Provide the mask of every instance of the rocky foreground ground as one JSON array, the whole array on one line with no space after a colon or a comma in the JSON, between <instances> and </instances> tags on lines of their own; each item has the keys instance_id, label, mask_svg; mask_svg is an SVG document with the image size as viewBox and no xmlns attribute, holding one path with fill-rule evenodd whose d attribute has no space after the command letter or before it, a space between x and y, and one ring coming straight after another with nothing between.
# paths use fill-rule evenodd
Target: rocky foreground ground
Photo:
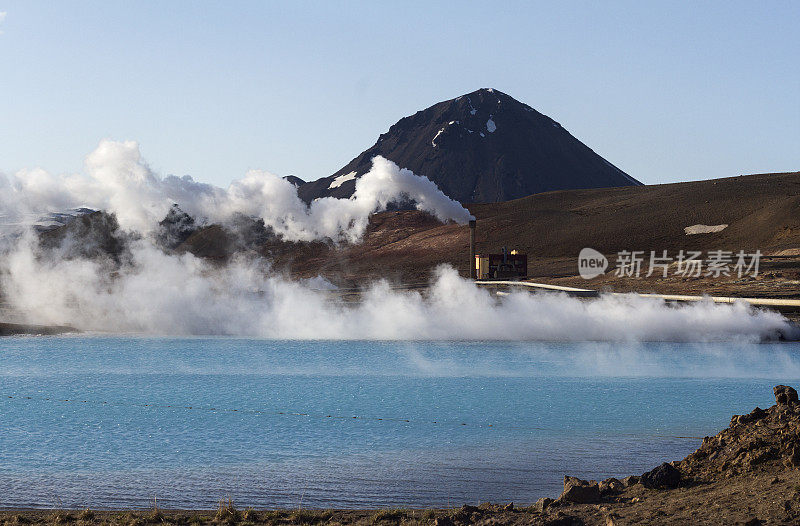
<instances>
[{"instance_id":1,"label":"rocky foreground ground","mask_svg":"<svg viewBox=\"0 0 800 526\"><path fill-rule=\"evenodd\" d=\"M223 502L216 511L165 511L156 509L142 512L25 510L0 512L0 523L17 525L28 524L101 524L135 526L154 524L192 525L201 524L255 525L260 524L419 524L442 526L481 525L594 525L613 526L635 524L729 525L800 524L800 405L797 392L789 386L775 386L776 404L768 409L756 408L748 415L734 415L728 428L713 437L706 437L699 449L681 461L665 463L642 475L596 482L565 476L563 493L557 499L543 498L531 507L518 507L511 503L468 506L450 510L288 510L282 511L240 510L231 502Z\"/></svg>"}]
</instances>

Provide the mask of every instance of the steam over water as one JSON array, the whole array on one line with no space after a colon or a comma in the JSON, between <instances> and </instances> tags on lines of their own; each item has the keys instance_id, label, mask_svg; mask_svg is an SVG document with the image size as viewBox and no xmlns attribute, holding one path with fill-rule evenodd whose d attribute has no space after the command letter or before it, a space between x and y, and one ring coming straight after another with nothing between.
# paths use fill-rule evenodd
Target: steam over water
<instances>
[{"instance_id":1,"label":"steam over water","mask_svg":"<svg viewBox=\"0 0 800 526\"><path fill-rule=\"evenodd\" d=\"M337 295L317 288L326 280L293 281L270 271L269 261L241 257L224 266L213 266L189 254L171 254L154 245L152 231L174 203L202 221L227 221L237 213L261 218L274 233L288 240L328 239L337 242L357 242L365 230L369 216L404 198L443 221L467 222L469 211L443 194L434 183L377 156L371 171L358 180L351 199L323 198L306 207L289 181L265 172L253 171L224 189L193 181L190 177L160 177L142 160L137 143L105 141L86 158L86 174L54 176L37 169L0 177L2 216L17 218L79 206L99 207L115 214L123 230L132 232L128 256L121 262L77 256L66 249L42 251L32 231L4 242L5 250L0 259L0 289L8 309L24 322L43 324L68 324L87 331L143 333L153 335L222 335L293 339L447 340L650 341L759 340L797 336L797 330L778 314L754 310L744 305L715 305L709 302L671 308L659 301L632 297L604 297L589 302L560 295L512 294L499 300L458 276L453 268L439 267L427 293L395 291L385 282L366 284L362 302L354 305L336 301ZM64 245L80 241L65 239Z\"/></svg>"},{"instance_id":2,"label":"steam over water","mask_svg":"<svg viewBox=\"0 0 800 526\"><path fill-rule=\"evenodd\" d=\"M64 338L0 338L0 488L0 507L148 507L154 497L163 508L209 508L227 496L241 507L314 507L453 506L490 500L530 503L542 496L557 496L564 473L597 479L643 472L663 461L682 458L728 422L731 414L770 404L770 386L800 378L797 343L755 345L764 340L798 337L797 329L777 313L705 302L675 307L635 296L608 296L586 301L559 294L492 296L446 266L438 268L427 292L397 291L384 281L365 284L361 302L344 303L326 279L292 280L271 270L269 261L241 255L217 266L189 254L176 254L156 244L155 227L175 202L201 222L229 222L236 213L261 218L272 232L287 240L359 241L370 214L405 199L445 221L467 222L470 214L429 181L380 158L357 183L353 199L323 199L305 206L290 183L266 172L251 172L225 190L184 178L157 176L142 159L135 143L104 142L87 158L85 175L53 176L37 169L0 178L0 214L9 222L82 205L114 213L126 235L125 257L89 256L74 247L87 240L65 238L59 247L43 247L31 229L3 238L0 277L4 313L31 324L70 324L91 334Z\"/></svg>"},{"instance_id":3,"label":"steam over water","mask_svg":"<svg viewBox=\"0 0 800 526\"><path fill-rule=\"evenodd\" d=\"M590 302L559 295L532 295L522 292L498 300L461 277L450 267L440 267L428 293L395 291L384 281L368 287L360 304L337 303L329 292L317 290L305 282L293 281L265 272L262 266L241 259L223 268L213 268L191 255L172 256L141 243L133 251L135 262L111 278L103 263L90 260L38 260L27 247L16 251L7 260L2 285L9 302L32 322L48 324L70 324L89 331L135 332L159 335L225 335L296 339L455 340L523 340L686 341L735 340L756 341L797 334L780 314L750 309L744 305L717 305L707 302L671 308L656 300L634 297L605 297Z\"/></svg>"},{"instance_id":4,"label":"steam over water","mask_svg":"<svg viewBox=\"0 0 800 526\"><path fill-rule=\"evenodd\" d=\"M703 436L712 435L728 425L731 416L773 404L772 386L782 383L796 386L800 375L800 349L796 343L762 344L459 342L310 342L233 339L86 338L7 338L0 341L0 412L3 416L0 450L0 507L151 508L154 496L162 508L214 508L220 499L230 497L239 506L303 508L415 506L457 506L487 501L529 504L543 496L557 497L565 473L591 479L640 474L665 461L680 459L698 447Z\"/></svg>"}]
</instances>

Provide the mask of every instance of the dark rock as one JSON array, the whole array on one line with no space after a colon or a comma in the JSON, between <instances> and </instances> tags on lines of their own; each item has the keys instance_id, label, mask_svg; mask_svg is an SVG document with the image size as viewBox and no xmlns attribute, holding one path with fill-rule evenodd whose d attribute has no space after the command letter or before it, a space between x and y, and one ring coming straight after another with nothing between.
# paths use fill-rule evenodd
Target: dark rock
<instances>
[{"instance_id":1,"label":"dark rock","mask_svg":"<svg viewBox=\"0 0 800 526\"><path fill-rule=\"evenodd\" d=\"M575 477L564 476L564 490L558 500L564 502L578 503L582 504L589 503L595 503L600 501L600 490L596 483L593 484L588 481L582 480Z\"/></svg>"},{"instance_id":2,"label":"dark rock","mask_svg":"<svg viewBox=\"0 0 800 526\"><path fill-rule=\"evenodd\" d=\"M768 415L768 412L758 407L756 407L750 414L744 415L735 415L732 419L732 426L737 424L742 425L751 423L761 419Z\"/></svg>"},{"instance_id":3,"label":"dark rock","mask_svg":"<svg viewBox=\"0 0 800 526\"><path fill-rule=\"evenodd\" d=\"M543 522L543 526L580 526L585 524L580 518L567 515L559 512L559 515Z\"/></svg>"},{"instance_id":4,"label":"dark rock","mask_svg":"<svg viewBox=\"0 0 800 526\"><path fill-rule=\"evenodd\" d=\"M640 477L633 475L626 477L622 479L622 482L626 488L637 484L640 482Z\"/></svg>"},{"instance_id":5,"label":"dark rock","mask_svg":"<svg viewBox=\"0 0 800 526\"><path fill-rule=\"evenodd\" d=\"M198 257L221 261L225 260L236 252L256 251L268 242L275 241L278 237L271 229L265 226L263 219L254 219L241 214L233 214L223 225L219 224L208 225L197 229L175 248L179 252L188 252ZM296 254L297 244L285 245L293 248Z\"/></svg>"},{"instance_id":6,"label":"dark rock","mask_svg":"<svg viewBox=\"0 0 800 526\"><path fill-rule=\"evenodd\" d=\"M614 494L619 493L625 489L625 484L621 481L615 478L609 478L599 483L598 487L601 494Z\"/></svg>"},{"instance_id":7,"label":"dark rock","mask_svg":"<svg viewBox=\"0 0 800 526\"><path fill-rule=\"evenodd\" d=\"M534 505L534 509L539 512L544 512L552 503L553 505L554 500L550 498L545 497L537 500Z\"/></svg>"},{"instance_id":8,"label":"dark rock","mask_svg":"<svg viewBox=\"0 0 800 526\"><path fill-rule=\"evenodd\" d=\"M437 517L434 521L434 525L437 526L454 526L454 522L448 517L444 516L439 516L441 517Z\"/></svg>"},{"instance_id":9,"label":"dark rock","mask_svg":"<svg viewBox=\"0 0 800 526\"><path fill-rule=\"evenodd\" d=\"M170 209L164 219L159 222L155 236L157 244L163 248L174 249L191 236L197 229L194 218L182 211L176 203Z\"/></svg>"},{"instance_id":10,"label":"dark rock","mask_svg":"<svg viewBox=\"0 0 800 526\"><path fill-rule=\"evenodd\" d=\"M673 489L679 487L681 480L681 475L679 471L669 463L662 463L661 465L646 473L641 476L640 481L646 488L661 489Z\"/></svg>"},{"instance_id":11,"label":"dark rock","mask_svg":"<svg viewBox=\"0 0 800 526\"><path fill-rule=\"evenodd\" d=\"M798 403L798 394L796 390L790 386L778 385L773 388L777 406L786 406L793 405Z\"/></svg>"},{"instance_id":12,"label":"dark rock","mask_svg":"<svg viewBox=\"0 0 800 526\"><path fill-rule=\"evenodd\" d=\"M751 467L779 457L778 451L773 447L768 447L747 453L743 461L744 467Z\"/></svg>"},{"instance_id":13,"label":"dark rock","mask_svg":"<svg viewBox=\"0 0 800 526\"><path fill-rule=\"evenodd\" d=\"M282 178L286 180L292 184L296 187L298 187L306 183L307 182L297 176L291 175L287 175Z\"/></svg>"},{"instance_id":14,"label":"dark rock","mask_svg":"<svg viewBox=\"0 0 800 526\"><path fill-rule=\"evenodd\" d=\"M40 244L41 248L51 252L51 255L65 259L81 259L108 258L116 263L129 260L129 248L130 242L138 239L138 235L122 231L114 214L98 211L76 217L63 226L39 233Z\"/></svg>"},{"instance_id":15,"label":"dark rock","mask_svg":"<svg viewBox=\"0 0 800 526\"><path fill-rule=\"evenodd\" d=\"M472 524L476 522L480 519L482 511L481 509L475 506L467 505L465 504L453 514L453 518L456 522Z\"/></svg>"},{"instance_id":16,"label":"dark rock","mask_svg":"<svg viewBox=\"0 0 800 526\"><path fill-rule=\"evenodd\" d=\"M237 250L244 250L253 249L276 237L271 229L266 227L263 219L259 218L255 219L242 214L235 214L226 222L225 227L231 234Z\"/></svg>"},{"instance_id":17,"label":"dark rock","mask_svg":"<svg viewBox=\"0 0 800 526\"><path fill-rule=\"evenodd\" d=\"M775 391L776 401L780 404L765 410L757 408L748 415L737 417L731 426L714 437L706 438L699 449L673 466L679 469L684 485L690 480L701 481L723 480L742 475L755 468L766 469L773 477L782 466L800 469L800 405L796 401L796 391L788 386L776 386Z\"/></svg>"},{"instance_id":18,"label":"dark rock","mask_svg":"<svg viewBox=\"0 0 800 526\"><path fill-rule=\"evenodd\" d=\"M514 511L514 503L512 502L503 507L503 510L508 511Z\"/></svg>"},{"instance_id":19,"label":"dark rock","mask_svg":"<svg viewBox=\"0 0 800 526\"><path fill-rule=\"evenodd\" d=\"M800 466L800 448L796 447L792 447L788 452L788 454L784 460L784 464L788 467L796 467Z\"/></svg>"}]
</instances>

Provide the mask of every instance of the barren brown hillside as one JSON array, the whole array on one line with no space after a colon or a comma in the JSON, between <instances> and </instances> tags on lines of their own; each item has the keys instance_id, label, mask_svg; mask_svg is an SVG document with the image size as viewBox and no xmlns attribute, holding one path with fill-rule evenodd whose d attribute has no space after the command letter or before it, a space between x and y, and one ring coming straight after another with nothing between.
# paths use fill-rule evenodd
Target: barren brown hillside
<instances>
[{"instance_id":1,"label":"barren brown hillside","mask_svg":"<svg viewBox=\"0 0 800 526\"><path fill-rule=\"evenodd\" d=\"M649 290L663 292L705 292L717 294L797 297L800 284L800 172L776 174L760 174L705 181L638 187L548 192L502 203L472 205L468 207L478 220L478 252L497 251L503 246L528 252L530 279L591 288L612 288L616 290ZM355 285L383 276L403 284L424 283L437 264L450 263L466 276L468 269L468 228L452 224L443 225L420 211L401 211L374 215L366 235L361 244L337 246L333 244L266 242L257 249L274 262L274 268L303 278L321 274L342 285ZM588 282L577 277L577 255L583 247L592 247L612 257L621 250L664 251L675 256L679 250L702 250L761 251L766 257L762 258L760 275L755 278L678 278L622 279L609 274ZM210 227L195 233L178 249L220 258L231 243L221 229ZM683 228L698 224L710 225L729 224L722 232L686 236Z\"/></svg>"}]
</instances>

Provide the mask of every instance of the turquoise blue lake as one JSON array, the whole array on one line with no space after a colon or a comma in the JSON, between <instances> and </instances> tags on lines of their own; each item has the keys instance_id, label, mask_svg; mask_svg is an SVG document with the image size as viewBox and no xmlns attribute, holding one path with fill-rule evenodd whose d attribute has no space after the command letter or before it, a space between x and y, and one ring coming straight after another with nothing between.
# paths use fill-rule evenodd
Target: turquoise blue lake
<instances>
[{"instance_id":1,"label":"turquoise blue lake","mask_svg":"<svg viewBox=\"0 0 800 526\"><path fill-rule=\"evenodd\" d=\"M594 479L642 473L663 461L682 458L699 446L701 438L727 426L731 416L773 404L772 387L779 383L800 384L800 344L764 344L586 343L275 341L237 339L82 337L5 338L0 346L0 507L83 508L151 507L155 498L161 508L213 508L221 498L232 498L237 506L327 508L456 506L487 501L526 503L559 494L564 473Z\"/></svg>"}]
</instances>

